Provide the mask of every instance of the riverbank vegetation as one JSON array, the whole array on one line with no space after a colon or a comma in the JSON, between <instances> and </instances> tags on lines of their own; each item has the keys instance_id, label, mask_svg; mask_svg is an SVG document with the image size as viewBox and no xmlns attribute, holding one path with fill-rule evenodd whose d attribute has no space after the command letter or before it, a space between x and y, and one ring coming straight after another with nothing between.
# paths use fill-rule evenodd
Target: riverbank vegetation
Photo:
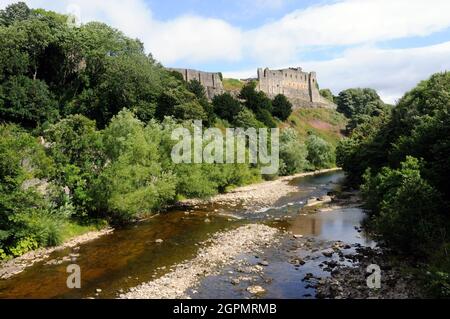
<instances>
[{"instance_id":1,"label":"riverbank vegetation","mask_svg":"<svg viewBox=\"0 0 450 319\"><path fill-rule=\"evenodd\" d=\"M105 223L122 224L146 214L159 211L181 198L210 196L236 186L251 183L262 178L258 165L240 164L173 164L170 155L175 142L171 138L172 131L180 126L192 131L192 120L202 120L205 126L256 128L282 127L281 175L334 166L333 148L328 147L328 142L310 132L307 136L301 136L294 130L285 130L285 122L292 113L292 105L281 95L272 100L250 83L242 87L238 99L226 93L209 102L203 87L196 81L185 83L176 73L168 71L144 51L143 44L104 24L93 22L78 27L66 23L67 16L39 9L33 10L20 2L0 11L0 140L0 259L10 258L42 246L53 246L72 235Z\"/></svg>"},{"instance_id":2,"label":"riverbank vegetation","mask_svg":"<svg viewBox=\"0 0 450 319\"><path fill-rule=\"evenodd\" d=\"M450 229L449 209L450 189L448 174L450 167L450 72L435 74L402 97L395 107L381 105L373 92L354 91L338 96L338 106L341 99L340 110L350 118L349 137L340 143L337 150L337 160L347 173L351 184L355 186L360 185L369 215L367 226L394 252L412 259L420 265L419 275L433 296L450 297L450 261L449 250L450 240L448 236ZM352 107L360 103L353 103L355 95L359 97L356 101L364 101L363 107Z\"/></svg>"}]
</instances>

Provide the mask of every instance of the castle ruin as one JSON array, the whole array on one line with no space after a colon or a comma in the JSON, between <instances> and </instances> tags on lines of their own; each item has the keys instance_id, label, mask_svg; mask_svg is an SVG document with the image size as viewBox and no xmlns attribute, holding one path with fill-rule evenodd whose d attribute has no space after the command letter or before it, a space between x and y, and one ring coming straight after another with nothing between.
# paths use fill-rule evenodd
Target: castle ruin
<instances>
[{"instance_id":1,"label":"castle ruin","mask_svg":"<svg viewBox=\"0 0 450 319\"><path fill-rule=\"evenodd\" d=\"M316 72L304 72L301 67L276 70L271 70L267 68L263 69L259 68L257 72L258 74L258 82L257 89L265 93L272 98L279 94L285 95L295 107L302 107L335 108L336 106L331 102L321 96L318 87Z\"/></svg>"},{"instance_id":2,"label":"castle ruin","mask_svg":"<svg viewBox=\"0 0 450 319\"><path fill-rule=\"evenodd\" d=\"M188 82L195 79L201 83L205 89L206 95L210 101L214 96L222 94L225 92L223 86L220 73L216 72L215 73L211 72L206 72L195 70L190 69L174 68L166 68L170 71L175 71L179 73L183 76L184 81Z\"/></svg>"},{"instance_id":3,"label":"castle ruin","mask_svg":"<svg viewBox=\"0 0 450 319\"><path fill-rule=\"evenodd\" d=\"M279 94L283 94L290 100L294 107L307 108L336 108L335 104L321 96L319 90L317 80L317 76L315 72L304 72L301 67L276 70L271 70L268 68L258 68L257 73L257 79L248 79L251 80L257 80L257 90L264 92L272 99ZM209 101L215 96L225 92L220 73L206 72L196 70L179 68L167 68L167 70L179 72L185 81L198 80L203 86Z\"/></svg>"}]
</instances>

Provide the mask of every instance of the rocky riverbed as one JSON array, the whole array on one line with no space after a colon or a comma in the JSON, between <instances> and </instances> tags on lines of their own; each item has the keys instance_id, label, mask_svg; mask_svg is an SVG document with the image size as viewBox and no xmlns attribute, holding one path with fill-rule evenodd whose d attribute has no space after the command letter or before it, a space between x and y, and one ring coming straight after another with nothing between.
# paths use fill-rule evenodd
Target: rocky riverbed
<instances>
[{"instance_id":1,"label":"rocky riverbed","mask_svg":"<svg viewBox=\"0 0 450 319\"><path fill-rule=\"evenodd\" d=\"M182 201L181 204L191 206L209 204L216 204L232 206L238 205L242 205L244 209L249 208L248 212L253 212L265 207L271 207L279 200L290 193L298 191L298 186L294 184L290 184L291 181L298 178L323 174L340 170L336 168L331 169L326 169L313 172L302 173L286 177L282 177L272 181L267 181L260 183L236 188L229 192L217 195L205 200L197 199L190 199Z\"/></svg>"},{"instance_id":2,"label":"rocky riverbed","mask_svg":"<svg viewBox=\"0 0 450 319\"><path fill-rule=\"evenodd\" d=\"M402 265L395 262L380 248L358 247L355 254L343 255L353 261L350 266L346 265L334 264L330 277L322 278L318 280L316 288L318 298L338 299L400 299L423 298L423 294L416 280L412 275L405 272ZM380 267L380 284L379 288L370 288L367 281L372 273L368 271L371 264Z\"/></svg>"},{"instance_id":3,"label":"rocky riverbed","mask_svg":"<svg viewBox=\"0 0 450 319\"><path fill-rule=\"evenodd\" d=\"M217 233L209 240L203 243L206 247L200 249L197 255L194 259L175 265L171 271L164 276L131 289L129 292L120 295L120 298L127 299L165 299L188 298L187 291L194 288L203 277L212 275L220 271L220 266L236 264L240 262L239 256L245 253L250 253L258 254L263 247L276 244L277 240L278 230L268 226L257 224L251 224L229 231ZM257 272L261 270L261 266L256 266L252 271ZM259 292L259 287L252 287L255 293Z\"/></svg>"}]
</instances>

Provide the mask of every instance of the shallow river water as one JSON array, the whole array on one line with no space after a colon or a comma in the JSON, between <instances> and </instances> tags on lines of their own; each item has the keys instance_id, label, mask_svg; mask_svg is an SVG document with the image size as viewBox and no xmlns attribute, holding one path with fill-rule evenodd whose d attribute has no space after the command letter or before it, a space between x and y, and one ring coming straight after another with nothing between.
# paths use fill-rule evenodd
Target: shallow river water
<instances>
[{"instance_id":1,"label":"shallow river water","mask_svg":"<svg viewBox=\"0 0 450 319\"><path fill-rule=\"evenodd\" d=\"M355 229L361 222L364 213L358 208L349 208L331 212L303 215L298 213L308 198L321 196L337 187L344 177L342 171L294 179L291 184L298 186L298 191L290 194L277 202L273 207L253 212L246 212L238 206L230 207L211 205L200 207L192 211L187 216L183 210L173 210L150 219L113 232L96 240L80 245L76 263L80 266L82 274L82 289L68 289L66 285L67 274L66 268L70 261L59 264L45 264L50 260L60 259L71 253L71 249L53 253L50 258L36 264L10 279L0 281L0 298L116 298L118 294L142 283L158 277L169 271L171 266L187 259L193 258L199 248L198 243L208 239L211 234L249 223L263 223L309 237L318 245L339 240L350 244L357 243L370 246L370 241ZM267 248L263 255L269 262L260 283L268 290L264 297L273 298L314 298L314 289L302 280L306 272L321 276L328 275L319 265L324 259L319 252L306 256L303 250L293 246L290 238L286 238L281 244L273 248ZM249 296L245 289L246 284L230 285L230 275L237 270L225 267L219 275L207 277L189 294L193 298L244 298ZM286 260L294 256L304 257L307 262L301 267L295 267ZM249 263L257 263L255 256L241 256ZM162 244L156 244L155 239L163 239ZM97 289L101 289L101 294L95 295ZM205 223L207 217L211 222Z\"/></svg>"}]
</instances>

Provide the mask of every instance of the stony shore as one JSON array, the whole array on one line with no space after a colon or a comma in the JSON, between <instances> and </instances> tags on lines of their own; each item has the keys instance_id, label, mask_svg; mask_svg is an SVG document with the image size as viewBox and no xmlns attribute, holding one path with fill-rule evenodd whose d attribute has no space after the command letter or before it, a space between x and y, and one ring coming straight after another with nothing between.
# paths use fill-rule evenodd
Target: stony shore
<instances>
[{"instance_id":1,"label":"stony shore","mask_svg":"<svg viewBox=\"0 0 450 319\"><path fill-rule=\"evenodd\" d=\"M344 255L346 259L351 259L353 262L352 266L347 266L335 264L331 272L331 276L326 278L322 278L318 281L316 289L316 295L318 298L335 299L401 299L424 298L423 294L417 282L412 275L402 270L404 266L393 262L389 255L379 248L360 247L356 249L356 254L348 255ZM380 267L380 288L369 288L367 282L368 276L372 274L367 272L369 265L376 265Z\"/></svg>"},{"instance_id":2,"label":"stony shore","mask_svg":"<svg viewBox=\"0 0 450 319\"><path fill-rule=\"evenodd\" d=\"M405 268L411 266L407 260L397 258L395 253L379 247L380 246L367 247L356 244L351 246L357 248L351 253L347 253L338 246L334 246L332 251L340 257L337 261L333 260L325 263L330 273L330 277L317 278L315 286L317 298L333 299L400 299L423 298L423 293L418 282ZM320 210L323 211L332 211L337 208L358 206L362 204L361 199L356 192L340 193L329 206ZM369 288L367 281L371 274L368 267L375 265L380 268L380 288ZM358 227L357 232L363 232L363 227Z\"/></svg>"},{"instance_id":3,"label":"stony shore","mask_svg":"<svg viewBox=\"0 0 450 319\"><path fill-rule=\"evenodd\" d=\"M251 224L228 231L216 233L212 238L205 242L206 246L200 249L197 255L194 259L181 263L175 266L172 271L161 277L133 288L128 292L119 296L123 299L183 299L189 297L187 293L188 289L195 287L203 277L209 276L217 273L221 268L221 266L228 265L239 262L239 257L245 253L251 253L255 254L260 252L262 248L275 244L279 233L277 229L268 226L257 224Z\"/></svg>"},{"instance_id":4,"label":"stony shore","mask_svg":"<svg viewBox=\"0 0 450 319\"><path fill-rule=\"evenodd\" d=\"M92 231L73 238L63 244L59 246L46 248L42 248L34 251L29 252L21 256L2 263L0 265L0 279L7 279L13 276L22 272L26 268L31 266L36 263L48 258L51 253L69 248L74 248L81 244L93 240L110 233L114 230L111 228L106 228L98 231Z\"/></svg>"},{"instance_id":5,"label":"stony shore","mask_svg":"<svg viewBox=\"0 0 450 319\"><path fill-rule=\"evenodd\" d=\"M187 206L203 205L208 204L216 204L236 206L238 203L244 207L250 207L254 211L264 207L268 207L272 206L283 197L293 192L298 191L298 187L289 183L294 179L307 176L311 176L339 170L339 168L335 168L331 169L326 169L313 172L301 173L295 175L283 177L273 180L236 188L229 192L223 194L219 194L208 199L191 199L183 200L180 204Z\"/></svg>"}]
</instances>

